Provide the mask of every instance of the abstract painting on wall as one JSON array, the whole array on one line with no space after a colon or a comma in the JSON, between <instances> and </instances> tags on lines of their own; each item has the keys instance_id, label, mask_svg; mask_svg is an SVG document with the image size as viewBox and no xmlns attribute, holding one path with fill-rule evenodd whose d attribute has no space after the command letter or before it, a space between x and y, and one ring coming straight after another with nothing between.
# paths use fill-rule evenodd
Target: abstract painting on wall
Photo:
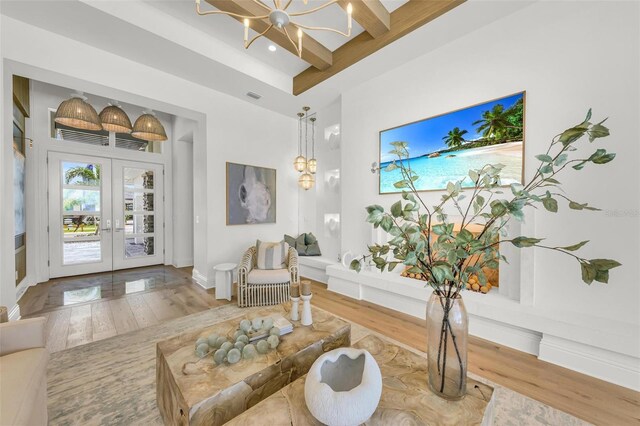
<instances>
[{"instance_id":1,"label":"abstract painting on wall","mask_svg":"<svg viewBox=\"0 0 640 426\"><path fill-rule=\"evenodd\" d=\"M419 177L415 184L418 191L445 190L448 182L455 182L466 177L462 187L474 187L473 182L467 176L470 169L479 169L488 164L502 164L501 185L521 183L523 178L523 166L525 106L525 91L501 98L386 130L380 131L380 161L379 190L380 194L386 194L402 192L393 185L402 179L400 168L387 172L384 168L397 157L389 153L393 148L391 144L396 141L408 142L410 157L406 162Z\"/></svg>"},{"instance_id":2,"label":"abstract painting on wall","mask_svg":"<svg viewBox=\"0 0 640 426\"><path fill-rule=\"evenodd\" d=\"M276 170L268 168L226 162L227 206L227 225L232 225L266 223L276 223Z\"/></svg>"}]
</instances>

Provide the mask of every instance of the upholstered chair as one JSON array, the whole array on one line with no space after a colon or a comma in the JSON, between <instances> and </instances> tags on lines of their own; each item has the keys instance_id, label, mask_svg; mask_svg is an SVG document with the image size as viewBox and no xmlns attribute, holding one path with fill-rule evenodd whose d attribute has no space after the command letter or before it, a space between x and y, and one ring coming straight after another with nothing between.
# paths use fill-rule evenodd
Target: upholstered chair
<instances>
[{"instance_id":1,"label":"upholstered chair","mask_svg":"<svg viewBox=\"0 0 640 426\"><path fill-rule=\"evenodd\" d=\"M238 269L238 306L243 307L264 306L284 303L290 299L290 287L291 283L299 283L298 266L298 255L295 248L289 248L287 253L286 262L286 268L280 269L259 269L257 261L257 250L255 246L248 249L244 255Z\"/></svg>"},{"instance_id":2,"label":"upholstered chair","mask_svg":"<svg viewBox=\"0 0 640 426\"><path fill-rule=\"evenodd\" d=\"M49 356L45 344L45 318L33 318L0 324L0 425L47 425L47 382L46 373Z\"/></svg>"}]
</instances>

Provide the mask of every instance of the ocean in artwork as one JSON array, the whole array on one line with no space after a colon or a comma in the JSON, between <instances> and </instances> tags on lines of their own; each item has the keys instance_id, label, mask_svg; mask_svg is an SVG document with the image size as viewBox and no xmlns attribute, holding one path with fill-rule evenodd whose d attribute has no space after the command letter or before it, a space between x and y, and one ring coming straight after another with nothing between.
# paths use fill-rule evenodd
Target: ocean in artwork
<instances>
[{"instance_id":1,"label":"ocean in artwork","mask_svg":"<svg viewBox=\"0 0 640 426\"><path fill-rule=\"evenodd\" d=\"M467 177L466 181L463 182L462 187L474 187L468 176L468 170L473 169L479 169L488 164L501 164L505 166L501 172L501 185L508 185L521 182L522 174L522 141L493 146L473 148L460 152L454 157L439 156L434 158L424 157L413 158L405 161L405 165L409 164L412 170L418 174L419 179L414 183L419 190L440 190L446 187L448 182L455 182ZM388 172L381 170L380 177L380 193L391 193L401 191L394 187L394 183L402 180L400 168Z\"/></svg>"},{"instance_id":2,"label":"ocean in artwork","mask_svg":"<svg viewBox=\"0 0 640 426\"><path fill-rule=\"evenodd\" d=\"M462 183L463 188L475 186L468 176L469 169L479 169L488 164L502 164L501 184L521 183L523 172L524 124L524 104L525 92L519 93L380 132L380 194L400 192L393 184L402 180L400 168L387 172L384 168L391 162L398 159L395 155L389 153L393 148L392 143L396 141L406 142L410 158L403 160L419 177L415 184L418 191L444 190L449 182L455 182L468 177Z\"/></svg>"}]
</instances>

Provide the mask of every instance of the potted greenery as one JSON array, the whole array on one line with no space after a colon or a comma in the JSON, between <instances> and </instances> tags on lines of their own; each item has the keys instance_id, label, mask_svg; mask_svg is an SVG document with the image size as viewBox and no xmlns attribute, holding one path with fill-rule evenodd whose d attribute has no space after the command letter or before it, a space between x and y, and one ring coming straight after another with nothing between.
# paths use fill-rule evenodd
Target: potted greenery
<instances>
[{"instance_id":1,"label":"potted greenery","mask_svg":"<svg viewBox=\"0 0 640 426\"><path fill-rule=\"evenodd\" d=\"M556 177L568 167L578 171L590 163L597 165L609 163L616 155L600 148L587 158L571 158L578 140L587 135L590 142L609 135L609 131L602 123L592 124L590 110L582 123L563 131L552 140L546 153L536 156L540 163L534 175L527 184L510 184L510 196L503 195L500 178L501 164L487 165L478 170L470 170L463 180L448 183L446 192L436 206L426 206L414 184L419 177L411 170L407 143L399 141L392 144L394 148L390 153L399 158L386 167L387 172L400 168L402 179L393 185L402 191L402 199L394 203L388 212L380 205L367 206L367 221L391 235L392 239L387 244L368 246L369 254L352 261L350 267L359 272L364 262L372 261L380 271L392 270L400 263L410 268L408 272L424 275L433 291L427 305L428 371L430 388L437 394L448 399L461 399L466 393L466 367L468 328L468 319L461 295L472 275L483 285L487 282L482 267L497 267L499 260L507 261L498 251L498 243L510 243L519 248L534 247L555 251L574 257L581 268L582 280L589 285L594 281L608 283L609 270L621 265L617 261L608 259L585 259L574 253L589 241L565 246L550 246L543 244L541 238L523 236L507 239L505 226L512 219L522 221L525 215L524 208L541 206L549 212L558 212L558 199L566 201L571 210L599 210L584 203L575 202L560 192L561 185ZM446 211L449 207L456 212L458 223L451 222ZM461 188L466 179L470 179L473 187L467 190Z\"/></svg>"}]
</instances>

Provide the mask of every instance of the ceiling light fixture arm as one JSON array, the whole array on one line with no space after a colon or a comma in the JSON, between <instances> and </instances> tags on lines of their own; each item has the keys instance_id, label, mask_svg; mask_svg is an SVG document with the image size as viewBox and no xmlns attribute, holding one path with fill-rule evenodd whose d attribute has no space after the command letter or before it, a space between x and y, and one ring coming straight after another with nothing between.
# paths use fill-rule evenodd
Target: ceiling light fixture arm
<instances>
[{"instance_id":1,"label":"ceiling light fixture arm","mask_svg":"<svg viewBox=\"0 0 640 426\"><path fill-rule=\"evenodd\" d=\"M348 30L346 33L338 30L336 29L325 27L319 27L309 26L292 22L292 24L300 28L302 28L308 30L318 30L332 32L339 34L346 37L350 37L351 35L351 28L348 28Z\"/></svg>"},{"instance_id":2,"label":"ceiling light fixture arm","mask_svg":"<svg viewBox=\"0 0 640 426\"><path fill-rule=\"evenodd\" d=\"M269 15L253 16L247 16L235 13L225 11L217 10L202 11L200 8L200 0L196 0L196 11L199 15L203 16L210 15L226 15L242 19L265 19L269 17Z\"/></svg>"},{"instance_id":3,"label":"ceiling light fixture arm","mask_svg":"<svg viewBox=\"0 0 640 426\"><path fill-rule=\"evenodd\" d=\"M245 49L248 49L255 40L263 36L272 28L273 28L273 25L269 25L263 32L258 34L251 39L245 46Z\"/></svg>"}]
</instances>

